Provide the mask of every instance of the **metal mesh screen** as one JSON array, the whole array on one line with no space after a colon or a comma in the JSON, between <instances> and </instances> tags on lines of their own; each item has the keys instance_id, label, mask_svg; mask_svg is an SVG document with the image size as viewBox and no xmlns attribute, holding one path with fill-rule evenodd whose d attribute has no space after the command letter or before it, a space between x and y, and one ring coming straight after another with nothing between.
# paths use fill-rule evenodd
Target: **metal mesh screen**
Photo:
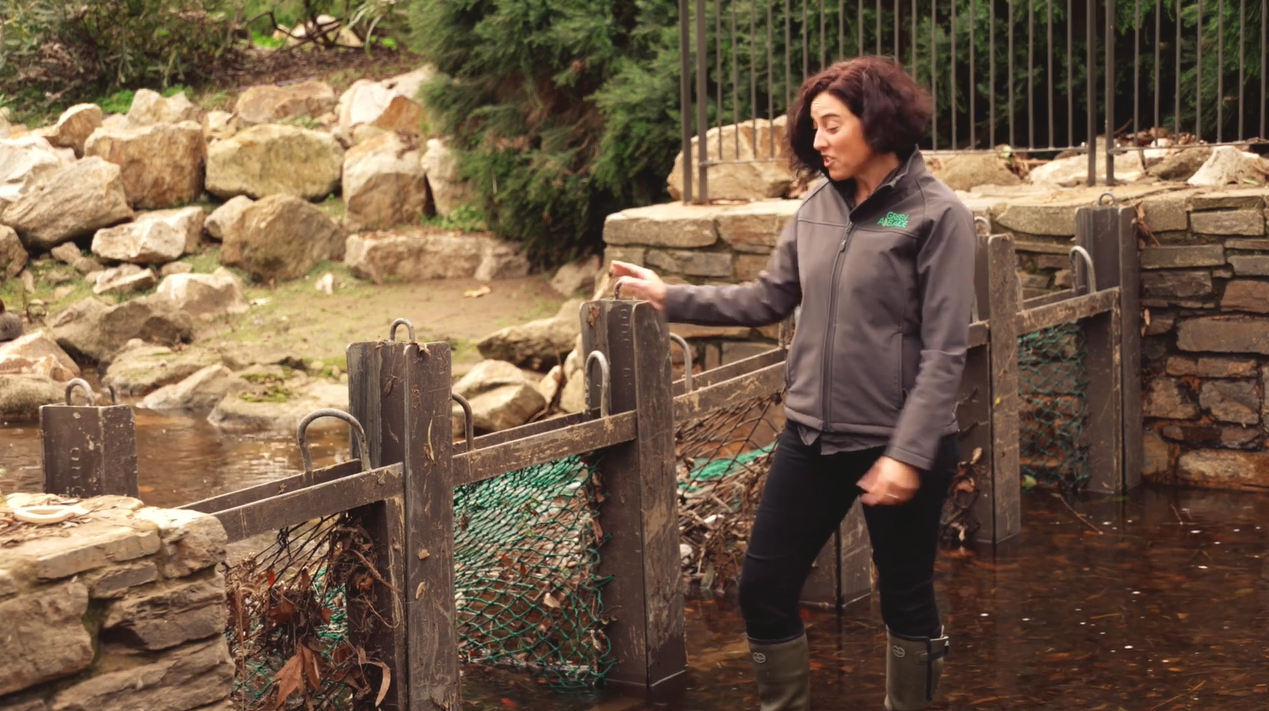
<instances>
[{"instance_id":1,"label":"metal mesh screen","mask_svg":"<svg viewBox=\"0 0 1269 711\"><path fill-rule=\"evenodd\" d=\"M742 401L698 419L676 424L676 455L678 463L680 546L684 575L705 590L724 589L738 578L758 501L770 466L778 434L784 428L783 392Z\"/></svg>"},{"instance_id":2,"label":"metal mesh screen","mask_svg":"<svg viewBox=\"0 0 1269 711\"><path fill-rule=\"evenodd\" d=\"M572 457L524 469L454 489L455 583L461 659L467 662L517 668L535 674L543 683L558 688L586 688L601 680L615 662L603 628L606 622L600 588L608 581L599 574L599 548L605 538L597 513L603 498L594 455Z\"/></svg>"},{"instance_id":3,"label":"metal mesh screen","mask_svg":"<svg viewBox=\"0 0 1269 711\"><path fill-rule=\"evenodd\" d=\"M234 708L242 709L304 708L319 711L351 709L356 698L379 694L364 674L363 665L379 664L349 640L347 593L351 588L363 594L382 582L379 573L368 567L372 552L369 535L346 515L342 514L280 530L276 540L262 552L228 569L226 577L229 618L227 636L235 668Z\"/></svg>"},{"instance_id":4,"label":"metal mesh screen","mask_svg":"<svg viewBox=\"0 0 1269 711\"><path fill-rule=\"evenodd\" d=\"M1087 345L1085 333L1079 323L1067 323L1020 336L1018 345L1019 375L1020 464L1025 486L1044 484L1070 491L1081 491L1087 484L1089 477L1088 444L1085 436L1088 379L1085 364Z\"/></svg>"}]
</instances>

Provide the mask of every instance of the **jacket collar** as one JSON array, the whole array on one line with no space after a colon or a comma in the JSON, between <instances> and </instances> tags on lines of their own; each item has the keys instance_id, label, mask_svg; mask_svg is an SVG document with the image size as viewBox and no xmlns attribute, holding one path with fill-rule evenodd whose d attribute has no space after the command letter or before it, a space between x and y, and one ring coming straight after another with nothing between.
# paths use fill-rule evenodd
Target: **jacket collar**
<instances>
[{"instance_id":1,"label":"jacket collar","mask_svg":"<svg viewBox=\"0 0 1269 711\"><path fill-rule=\"evenodd\" d=\"M908 187L916 183L918 179L928 172L919 148L914 146L906 160L901 159L899 166L891 172L878 188L860 205L853 204L854 180L849 179L840 183L830 181L852 219L861 207L872 209L875 205L892 199L887 194L894 190L905 192Z\"/></svg>"}]
</instances>

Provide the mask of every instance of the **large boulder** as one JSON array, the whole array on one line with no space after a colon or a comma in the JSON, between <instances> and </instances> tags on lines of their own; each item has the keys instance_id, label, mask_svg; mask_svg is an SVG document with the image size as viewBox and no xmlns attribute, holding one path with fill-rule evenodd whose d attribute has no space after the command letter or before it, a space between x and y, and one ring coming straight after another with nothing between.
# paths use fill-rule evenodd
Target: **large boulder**
<instances>
[{"instance_id":1,"label":"large boulder","mask_svg":"<svg viewBox=\"0 0 1269 711\"><path fill-rule=\"evenodd\" d=\"M420 87L436 75L436 67L429 65L425 65L412 71L382 80L380 84L395 95L414 100L419 100Z\"/></svg>"},{"instance_id":2,"label":"large boulder","mask_svg":"<svg viewBox=\"0 0 1269 711\"><path fill-rule=\"evenodd\" d=\"M243 269L259 282L288 280L303 276L320 261L343 258L345 245L343 232L322 210L303 200L289 195L275 195L263 199L250 206L242 215L241 230L227 234L220 253L221 264Z\"/></svg>"},{"instance_id":3,"label":"large boulder","mask_svg":"<svg viewBox=\"0 0 1269 711\"><path fill-rule=\"evenodd\" d=\"M224 241L227 234L240 228L242 216L254 202L251 198L243 195L232 198L214 210L206 219L204 227L210 237L218 241Z\"/></svg>"},{"instance_id":4,"label":"large boulder","mask_svg":"<svg viewBox=\"0 0 1269 711\"><path fill-rule=\"evenodd\" d=\"M1208 147L1188 147L1168 150L1164 156L1147 170L1147 174L1162 180L1183 182L1189 180L1206 162L1212 154L1212 149Z\"/></svg>"},{"instance_id":5,"label":"large boulder","mask_svg":"<svg viewBox=\"0 0 1269 711\"><path fill-rule=\"evenodd\" d=\"M179 382L208 367L220 364L222 360L219 354L191 346L176 351L168 347L148 344L138 339L126 343L123 350L116 355L110 364L102 380L103 387L114 387L119 394L130 396L142 395L162 386Z\"/></svg>"},{"instance_id":6,"label":"large boulder","mask_svg":"<svg viewBox=\"0 0 1269 711\"><path fill-rule=\"evenodd\" d=\"M132 219L134 213L128 203L119 166L96 157L90 157L66 166L49 176L6 208L0 216L0 222L15 228L28 248L48 249L77 238L90 235L99 229Z\"/></svg>"},{"instance_id":7,"label":"large boulder","mask_svg":"<svg viewBox=\"0 0 1269 711\"><path fill-rule=\"evenodd\" d=\"M236 134L231 138L213 143L208 149L206 187L209 192L223 199L244 195L257 199L272 195L283 194L313 200L327 196L339 185L345 150L330 134L289 126L267 124L252 127Z\"/></svg>"},{"instance_id":8,"label":"large boulder","mask_svg":"<svg viewBox=\"0 0 1269 711\"><path fill-rule=\"evenodd\" d=\"M143 213L133 222L97 231L93 239L91 248L94 255L108 262L125 262L133 264L163 264L177 260L182 256L196 251L200 239L206 214L199 206Z\"/></svg>"},{"instance_id":9,"label":"large boulder","mask_svg":"<svg viewBox=\"0 0 1269 711\"><path fill-rule=\"evenodd\" d=\"M225 315L244 313L249 309L240 280L225 268L219 268L212 274L175 274L164 277L155 294L157 298L167 299L178 310L200 320L211 320Z\"/></svg>"},{"instance_id":10,"label":"large boulder","mask_svg":"<svg viewBox=\"0 0 1269 711\"><path fill-rule=\"evenodd\" d=\"M565 303L554 317L505 328L487 336L478 343L477 347L482 356L487 359L501 360L542 372L563 361L574 347L574 343L580 332L579 308L582 302L577 299Z\"/></svg>"},{"instance_id":11,"label":"large boulder","mask_svg":"<svg viewBox=\"0 0 1269 711\"><path fill-rule=\"evenodd\" d=\"M783 197L795 181L784 156L785 117L774 120L761 119L708 129L706 138L711 160L738 161L708 166L709 199L731 199L750 200ZM683 154L680 150L667 181L669 194L676 200L682 198ZM689 160L694 177L698 174L699 136L692 138ZM718 149L721 141L721 157Z\"/></svg>"},{"instance_id":12,"label":"large boulder","mask_svg":"<svg viewBox=\"0 0 1269 711\"><path fill-rule=\"evenodd\" d=\"M50 323L54 337L59 345L73 355L79 355L98 362L109 362L132 338L168 346L189 341L193 334L193 321L189 315L176 310L167 300L150 295L128 301L116 306L108 306L92 297L76 303L53 316Z\"/></svg>"},{"instance_id":13,"label":"large boulder","mask_svg":"<svg viewBox=\"0 0 1269 711\"><path fill-rule=\"evenodd\" d=\"M136 92L130 109L127 114L127 124L131 126L145 126L159 124L175 124L187 121L200 123L203 112L200 107L192 103L184 93L179 93L167 98L152 90L142 89Z\"/></svg>"},{"instance_id":14,"label":"large boulder","mask_svg":"<svg viewBox=\"0 0 1269 711\"><path fill-rule=\"evenodd\" d=\"M28 261L29 256L16 232L5 225L0 225L0 279L6 280L15 278L22 272Z\"/></svg>"},{"instance_id":15,"label":"large boulder","mask_svg":"<svg viewBox=\"0 0 1269 711\"><path fill-rule=\"evenodd\" d=\"M335 92L331 86L323 82L311 80L283 87L268 85L250 87L239 96L235 105L235 112L240 122L246 125L277 123L290 119L305 117L318 117L333 110L336 104Z\"/></svg>"},{"instance_id":16,"label":"large boulder","mask_svg":"<svg viewBox=\"0 0 1269 711\"><path fill-rule=\"evenodd\" d=\"M278 375L273 379L257 377L244 378L242 373L231 379L228 391L208 416L208 421L220 430L233 433L244 433L268 431L294 433L300 419L315 410L329 408L348 411L348 389L346 385L322 379L310 379L295 372L290 376ZM314 422L308 432L312 434L324 431L346 431L346 425L332 418L323 418Z\"/></svg>"},{"instance_id":17,"label":"large boulder","mask_svg":"<svg viewBox=\"0 0 1269 711\"><path fill-rule=\"evenodd\" d=\"M966 191L985 185L1021 185L1022 179L1010 170L1004 159L995 154L962 154L953 156L935 158L940 164L932 170L934 176L953 190ZM713 192L711 185L711 197Z\"/></svg>"},{"instance_id":18,"label":"large boulder","mask_svg":"<svg viewBox=\"0 0 1269 711\"><path fill-rule=\"evenodd\" d=\"M595 277L600 268L600 261L597 255L586 259L561 266L557 271L550 283L554 290L564 296L571 297L582 291L591 292L595 287Z\"/></svg>"},{"instance_id":19,"label":"large boulder","mask_svg":"<svg viewBox=\"0 0 1269 711\"><path fill-rule=\"evenodd\" d=\"M464 180L455 154L450 150L445 142L439 139L428 139L427 149L422 159L436 212L440 216L447 217L460 207L469 203L471 198L469 184Z\"/></svg>"},{"instance_id":20,"label":"large boulder","mask_svg":"<svg viewBox=\"0 0 1269 711\"><path fill-rule=\"evenodd\" d=\"M228 391L232 372L222 365L214 364L204 368L177 383L164 386L146 396L140 403L140 407L153 410L198 409L214 407Z\"/></svg>"},{"instance_id":21,"label":"large boulder","mask_svg":"<svg viewBox=\"0 0 1269 711\"><path fill-rule=\"evenodd\" d=\"M406 142L397 133L386 133L355 146L347 152L344 163L342 189L343 199L346 205L345 226L350 231L381 229L402 225L417 224L428 211L428 185L420 154L416 146Z\"/></svg>"},{"instance_id":22,"label":"large boulder","mask_svg":"<svg viewBox=\"0 0 1269 711\"><path fill-rule=\"evenodd\" d=\"M232 137L241 127L233 114L229 112L216 110L205 114L201 123L204 137L209 143L213 141Z\"/></svg>"},{"instance_id":23,"label":"large boulder","mask_svg":"<svg viewBox=\"0 0 1269 711\"><path fill-rule=\"evenodd\" d=\"M1195 174L1186 181L1189 185L1200 187L1219 187L1231 184L1241 185L1249 179L1262 182L1266 176L1258 154L1243 151L1231 146L1219 146L1214 149L1211 155Z\"/></svg>"},{"instance_id":24,"label":"large boulder","mask_svg":"<svg viewBox=\"0 0 1269 711\"><path fill-rule=\"evenodd\" d=\"M487 359L476 365L454 385L453 391L468 400L472 408L474 429L484 432L500 431L523 425L546 407L547 402L537 388L537 384L526 376L519 368L508 362ZM460 406L455 405L452 411L454 433L462 433L465 427L465 414Z\"/></svg>"},{"instance_id":25,"label":"large boulder","mask_svg":"<svg viewBox=\"0 0 1269 711\"><path fill-rule=\"evenodd\" d=\"M66 243L50 250L50 254L57 260L74 268L78 273L86 275L102 270L103 266L96 258L85 256L77 245L73 243Z\"/></svg>"},{"instance_id":26,"label":"large boulder","mask_svg":"<svg viewBox=\"0 0 1269 711\"><path fill-rule=\"evenodd\" d=\"M37 416L42 405L62 403L64 399L64 387L61 383L40 375L10 375L0 374L0 415L11 417L22 417L27 418Z\"/></svg>"},{"instance_id":27,"label":"large boulder","mask_svg":"<svg viewBox=\"0 0 1269 711\"><path fill-rule=\"evenodd\" d=\"M66 161L44 138L30 136L22 138L0 139L0 213L10 204L17 200L45 178L55 173L65 165Z\"/></svg>"},{"instance_id":28,"label":"large boulder","mask_svg":"<svg viewBox=\"0 0 1269 711\"><path fill-rule=\"evenodd\" d=\"M345 263L357 277L380 284L391 278L412 282L453 278L476 278L484 280L525 276L529 270L529 262L515 245L486 235L412 229L353 234L347 240Z\"/></svg>"},{"instance_id":29,"label":"large boulder","mask_svg":"<svg viewBox=\"0 0 1269 711\"><path fill-rule=\"evenodd\" d=\"M1088 159L1086 155L1057 159L1032 169L1026 178L1029 184L1047 187L1074 187L1086 184L1088 175ZM1146 172L1141 157L1136 151L1114 155L1114 172L1116 180L1130 182L1139 179ZM1106 160L1104 151L1098 150L1095 160L1097 180L1104 180L1106 173Z\"/></svg>"},{"instance_id":30,"label":"large boulder","mask_svg":"<svg viewBox=\"0 0 1269 711\"><path fill-rule=\"evenodd\" d=\"M187 121L180 124L159 124L125 130L99 128L91 135L84 147L85 156L97 156L120 166L126 195L133 207L143 209L163 208L190 203L202 195L206 146L201 127L195 123Z\"/></svg>"},{"instance_id":31,"label":"large boulder","mask_svg":"<svg viewBox=\"0 0 1269 711\"><path fill-rule=\"evenodd\" d=\"M76 104L63 112L47 137L50 144L57 147L72 149L77 157L83 157L86 142L95 130L101 126L103 118L103 110L96 104Z\"/></svg>"},{"instance_id":32,"label":"large boulder","mask_svg":"<svg viewBox=\"0 0 1269 711\"><path fill-rule=\"evenodd\" d=\"M337 108L339 129L351 135L351 131L355 126L374 122L385 110L395 96L394 92L378 82L366 79L360 79L355 82L340 96Z\"/></svg>"},{"instance_id":33,"label":"large boulder","mask_svg":"<svg viewBox=\"0 0 1269 711\"><path fill-rule=\"evenodd\" d=\"M415 101L402 96L393 96L384 111L369 125L391 132L414 136L422 134L426 118L426 113L423 107Z\"/></svg>"},{"instance_id":34,"label":"large boulder","mask_svg":"<svg viewBox=\"0 0 1269 711\"><path fill-rule=\"evenodd\" d=\"M48 335L41 331L34 331L9 342L0 343L0 374L36 374L61 382L65 382L80 376L80 368L60 346Z\"/></svg>"},{"instance_id":35,"label":"large boulder","mask_svg":"<svg viewBox=\"0 0 1269 711\"><path fill-rule=\"evenodd\" d=\"M93 285L93 293L99 295L108 293L121 294L127 294L152 289L158 281L152 270L129 264L124 264L117 267L95 273L89 280Z\"/></svg>"}]
</instances>

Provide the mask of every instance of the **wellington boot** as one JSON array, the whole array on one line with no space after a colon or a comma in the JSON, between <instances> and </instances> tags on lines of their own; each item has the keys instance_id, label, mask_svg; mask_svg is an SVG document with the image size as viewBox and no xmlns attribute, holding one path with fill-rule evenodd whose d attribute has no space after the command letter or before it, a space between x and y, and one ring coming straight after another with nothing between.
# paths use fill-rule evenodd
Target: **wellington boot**
<instances>
[{"instance_id":1,"label":"wellington boot","mask_svg":"<svg viewBox=\"0 0 1269 711\"><path fill-rule=\"evenodd\" d=\"M885 704L886 711L918 711L929 708L936 693L950 644L945 633L936 638L901 636L888 631L887 676L887 689Z\"/></svg>"},{"instance_id":2,"label":"wellington boot","mask_svg":"<svg viewBox=\"0 0 1269 711\"><path fill-rule=\"evenodd\" d=\"M806 637L804 633L795 639L775 644L758 643L751 640L749 645L759 688L760 711L809 711L809 651Z\"/></svg>"}]
</instances>

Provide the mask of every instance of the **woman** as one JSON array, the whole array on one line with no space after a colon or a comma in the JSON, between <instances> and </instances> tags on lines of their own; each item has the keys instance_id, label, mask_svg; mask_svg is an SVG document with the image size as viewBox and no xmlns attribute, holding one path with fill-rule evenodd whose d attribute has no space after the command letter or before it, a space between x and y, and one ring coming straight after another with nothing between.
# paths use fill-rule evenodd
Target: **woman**
<instances>
[{"instance_id":1,"label":"woman","mask_svg":"<svg viewBox=\"0 0 1269 711\"><path fill-rule=\"evenodd\" d=\"M955 409L970 321L976 239L972 214L947 187L928 174L916 144L923 138L932 107L927 94L895 62L876 56L839 62L806 81L790 114L788 140L795 169L828 177L806 199L783 232L767 266L755 281L735 286L667 285L651 270L615 261L611 267L621 293L650 301L672 321L709 325L763 325L779 322L800 306L799 322L787 358L786 429L782 432L754 524L741 576L739 595L764 711L803 711L809 707L808 646L797 608L800 590L816 557L861 492L877 570L881 608L888 635L886 708L895 711L926 709L935 695L949 643L939 619L932 583L941 508L959 458Z\"/></svg>"}]
</instances>

